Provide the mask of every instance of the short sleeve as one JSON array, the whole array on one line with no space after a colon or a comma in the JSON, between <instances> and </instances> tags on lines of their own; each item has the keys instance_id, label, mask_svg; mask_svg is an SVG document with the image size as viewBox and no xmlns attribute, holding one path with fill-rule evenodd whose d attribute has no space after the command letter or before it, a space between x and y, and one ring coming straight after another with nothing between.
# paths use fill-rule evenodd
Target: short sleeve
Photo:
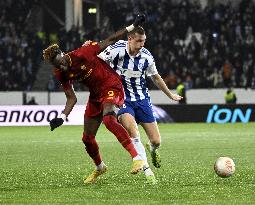
<instances>
[{"instance_id":1,"label":"short sleeve","mask_svg":"<svg viewBox=\"0 0 255 205\"><path fill-rule=\"evenodd\" d=\"M118 53L118 49L116 48L111 48L111 46L108 46L105 50L98 55L98 57L107 62L112 63L114 58L116 57Z\"/></svg>"},{"instance_id":2,"label":"short sleeve","mask_svg":"<svg viewBox=\"0 0 255 205\"><path fill-rule=\"evenodd\" d=\"M83 46L69 53L70 54L72 54L69 56L73 56L79 58L83 58L87 60L88 61L93 61L95 58L100 52L100 50L101 50L99 45L97 44L99 43L94 42L92 43L91 44L87 46Z\"/></svg>"},{"instance_id":3,"label":"short sleeve","mask_svg":"<svg viewBox=\"0 0 255 205\"><path fill-rule=\"evenodd\" d=\"M110 50L112 49L108 46L105 50L98 55L98 57L105 61L110 62L112 62L113 50Z\"/></svg>"},{"instance_id":4,"label":"short sleeve","mask_svg":"<svg viewBox=\"0 0 255 205\"><path fill-rule=\"evenodd\" d=\"M150 77L150 76L158 74L158 72L156 68L155 61L153 61L148 67L146 71L146 76Z\"/></svg>"},{"instance_id":5,"label":"short sleeve","mask_svg":"<svg viewBox=\"0 0 255 205\"><path fill-rule=\"evenodd\" d=\"M123 47L126 47L126 42L122 40L117 41L115 44L109 46L102 52L98 55L98 57L107 62L111 64L115 58L119 53Z\"/></svg>"}]
</instances>

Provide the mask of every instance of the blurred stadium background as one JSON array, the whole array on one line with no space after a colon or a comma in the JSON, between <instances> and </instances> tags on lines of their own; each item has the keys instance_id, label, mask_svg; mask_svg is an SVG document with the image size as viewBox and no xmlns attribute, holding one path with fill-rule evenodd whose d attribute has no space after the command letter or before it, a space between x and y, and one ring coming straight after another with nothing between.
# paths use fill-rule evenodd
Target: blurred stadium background
<instances>
[{"instance_id":1,"label":"blurred stadium background","mask_svg":"<svg viewBox=\"0 0 255 205\"><path fill-rule=\"evenodd\" d=\"M0 158L0 204L85 204L86 199L88 204L212 204L254 204L255 143L253 123L245 124L255 120L255 60L255 1L250 0L95 0L0 0ZM107 139L102 136L108 132L101 127L98 138L109 164L117 166L111 170L113 174L107 176L95 187L84 190L81 180L83 174L91 172L92 163L88 158L84 159L83 149L80 141L82 126L67 126L53 133L59 137L49 135L48 127L2 127L21 125L48 125L48 120L62 111L66 99L58 83L53 76L50 65L42 60L42 50L52 43L58 43L63 51L68 51L78 47L86 40L101 40L118 29L129 24L140 11L146 13L148 20L145 26L147 41L145 47L149 49L155 58L158 71L173 92L182 82L186 92L187 104L178 104L169 100L148 81L156 116L159 122L207 122L207 124L160 124L163 139L162 154L164 158L164 167L156 173L160 182L156 192L153 187L141 187L142 177L135 180L127 176L119 167L128 169L127 158L112 137ZM215 159L223 154L237 159L237 175L232 179L224 181L215 177L211 169ZM81 125L83 120L84 105L88 97L87 88L75 83L78 99L78 103L66 125ZM230 88L236 93L237 103L225 103L225 93ZM219 123L236 123L223 125L209 124L210 122ZM136 200L130 200L128 193L132 193ZM112 145L116 153L112 157ZM142 137L146 139L143 132Z\"/></svg>"},{"instance_id":2,"label":"blurred stadium background","mask_svg":"<svg viewBox=\"0 0 255 205\"><path fill-rule=\"evenodd\" d=\"M82 45L84 41L89 39L99 41L118 29L129 24L137 13L143 12L147 14L148 20L145 26L147 37L146 47L151 51L155 58L158 71L161 75L170 89L175 90L179 84L183 83L186 92L187 104L224 104L226 90L231 87L236 94L238 106L230 107L232 113L237 108L245 112L249 107L243 107L242 104L253 104L255 100L254 50L255 46L254 36L255 32L254 25L255 18L254 13L255 5L253 0L233 1L201 0L188 1L184 0L161 0L157 1L151 0L132 1L116 0L99 0L95 1L81 0L22 0L17 2L13 0L0 1L1 14L0 19L0 46L1 50L0 67L0 105L23 105L28 104L51 105L61 105L65 103L65 97L58 83L52 75L51 67L42 60L42 50L52 43L58 43L63 51L69 51ZM177 104L167 99L152 83L148 81L149 87L152 91L152 102L157 105L166 104ZM87 89L80 84L74 84L78 97L78 104L84 105L88 97ZM189 110L197 110L191 106L184 106ZM205 121L206 115L199 121ZM201 112L208 112L210 107Z\"/></svg>"}]
</instances>

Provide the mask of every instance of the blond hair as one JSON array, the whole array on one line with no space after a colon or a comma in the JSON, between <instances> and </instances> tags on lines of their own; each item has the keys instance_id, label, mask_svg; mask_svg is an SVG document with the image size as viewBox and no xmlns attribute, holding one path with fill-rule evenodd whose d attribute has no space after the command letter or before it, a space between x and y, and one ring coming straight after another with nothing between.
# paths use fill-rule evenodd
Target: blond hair
<instances>
[{"instance_id":1,"label":"blond hair","mask_svg":"<svg viewBox=\"0 0 255 205\"><path fill-rule=\"evenodd\" d=\"M61 53L61 51L58 45L57 44L53 44L51 45L47 48L43 50L43 56L44 60L46 60L50 62L51 62L56 55Z\"/></svg>"}]
</instances>

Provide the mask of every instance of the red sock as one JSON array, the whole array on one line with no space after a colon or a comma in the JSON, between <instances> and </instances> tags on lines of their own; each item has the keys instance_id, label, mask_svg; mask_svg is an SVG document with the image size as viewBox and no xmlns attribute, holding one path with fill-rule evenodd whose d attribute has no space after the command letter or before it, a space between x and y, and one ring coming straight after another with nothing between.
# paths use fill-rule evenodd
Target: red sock
<instances>
[{"instance_id":1,"label":"red sock","mask_svg":"<svg viewBox=\"0 0 255 205\"><path fill-rule=\"evenodd\" d=\"M128 133L123 126L119 123L117 121L116 117L112 115L107 115L103 117L103 121L107 129L111 132L116 136L118 140L122 145L130 154L132 157L133 158L137 156L138 154L133 145Z\"/></svg>"},{"instance_id":2,"label":"red sock","mask_svg":"<svg viewBox=\"0 0 255 205\"><path fill-rule=\"evenodd\" d=\"M86 150L89 155L93 160L95 164L95 165L99 165L102 161L101 157L99 153L99 148L97 143L95 139L95 136L91 135L87 135L84 133L83 132L83 136L82 140L85 145Z\"/></svg>"}]
</instances>

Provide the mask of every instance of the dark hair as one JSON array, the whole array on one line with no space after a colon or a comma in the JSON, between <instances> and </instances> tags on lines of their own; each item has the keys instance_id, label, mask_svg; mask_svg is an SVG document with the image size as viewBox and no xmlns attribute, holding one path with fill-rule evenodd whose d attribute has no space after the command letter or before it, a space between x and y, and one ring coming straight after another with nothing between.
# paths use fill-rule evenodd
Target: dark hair
<instances>
[{"instance_id":1,"label":"dark hair","mask_svg":"<svg viewBox=\"0 0 255 205\"><path fill-rule=\"evenodd\" d=\"M144 35L145 34L145 30L140 26L135 27L132 31L131 31L127 33L127 36L129 36L133 35L137 33L137 34Z\"/></svg>"}]
</instances>

